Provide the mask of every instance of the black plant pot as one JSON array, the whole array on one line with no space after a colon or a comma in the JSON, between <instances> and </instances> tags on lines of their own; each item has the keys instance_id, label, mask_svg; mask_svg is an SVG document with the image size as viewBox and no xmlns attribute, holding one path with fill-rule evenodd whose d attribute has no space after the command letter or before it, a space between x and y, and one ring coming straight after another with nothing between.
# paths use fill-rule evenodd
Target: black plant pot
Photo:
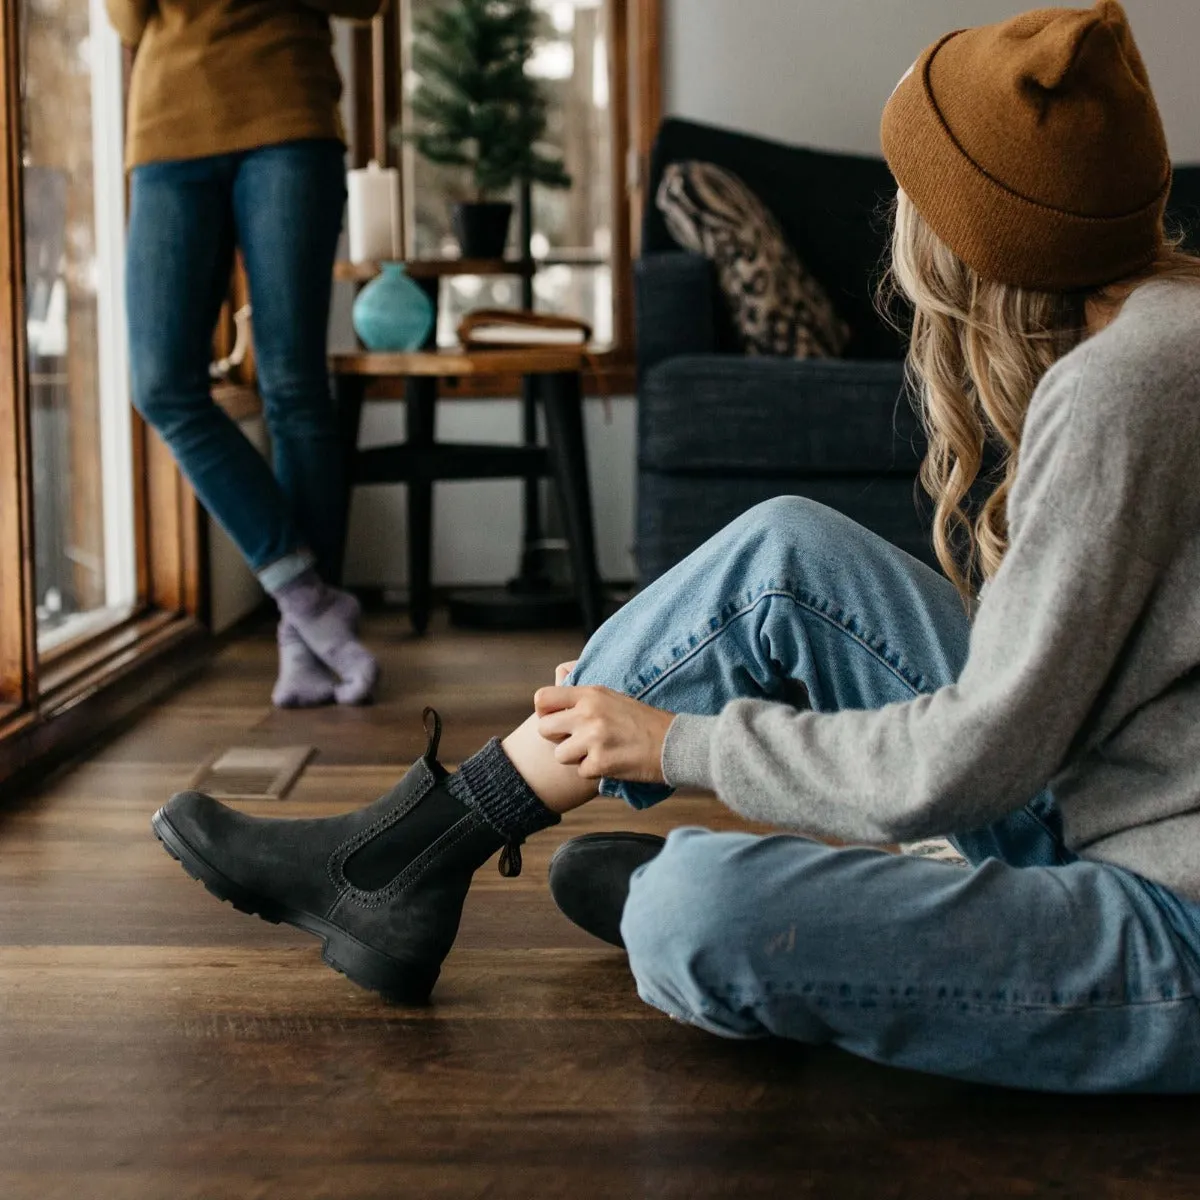
<instances>
[{"instance_id":1,"label":"black plant pot","mask_svg":"<svg viewBox=\"0 0 1200 1200\"><path fill-rule=\"evenodd\" d=\"M513 207L510 202L480 202L453 205L451 212L453 230L459 242L462 256L469 259L498 259L504 256Z\"/></svg>"}]
</instances>

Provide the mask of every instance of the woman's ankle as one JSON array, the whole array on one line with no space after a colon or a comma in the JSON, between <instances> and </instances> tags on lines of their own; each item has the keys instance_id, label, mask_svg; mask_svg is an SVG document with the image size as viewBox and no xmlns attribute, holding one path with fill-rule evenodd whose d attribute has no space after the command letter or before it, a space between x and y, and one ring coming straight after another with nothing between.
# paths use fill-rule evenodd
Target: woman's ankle
<instances>
[{"instance_id":1,"label":"woman's ankle","mask_svg":"<svg viewBox=\"0 0 1200 1200\"><path fill-rule=\"evenodd\" d=\"M595 781L583 779L575 767L562 765L554 757L555 745L539 735L537 715L531 715L526 721L501 741L501 747L509 760L531 790L550 811L561 814L579 807L593 799L599 793Z\"/></svg>"},{"instance_id":2,"label":"woman's ankle","mask_svg":"<svg viewBox=\"0 0 1200 1200\"><path fill-rule=\"evenodd\" d=\"M325 582L312 566L305 570L271 593L285 622L289 621L297 625L320 615L328 609L340 593Z\"/></svg>"}]
</instances>

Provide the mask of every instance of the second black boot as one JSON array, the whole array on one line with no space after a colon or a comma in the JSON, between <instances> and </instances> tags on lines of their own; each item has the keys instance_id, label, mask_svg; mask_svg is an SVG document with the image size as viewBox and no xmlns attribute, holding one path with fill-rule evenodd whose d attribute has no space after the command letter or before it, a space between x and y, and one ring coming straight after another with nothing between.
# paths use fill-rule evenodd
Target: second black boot
<instances>
[{"instance_id":1,"label":"second black boot","mask_svg":"<svg viewBox=\"0 0 1200 1200\"><path fill-rule=\"evenodd\" d=\"M520 874L520 844L531 834L561 820L537 799L495 739L451 774L436 761L441 719L426 709L427 750L391 791L369 806L344 815L320 819L259 818L245 815L197 791L178 793L153 816L152 829L169 853L213 894L245 912L303 929L324 940L323 960L356 983L398 1003L426 1003L457 933L464 900L475 870L499 850L501 875Z\"/></svg>"},{"instance_id":2,"label":"second black boot","mask_svg":"<svg viewBox=\"0 0 1200 1200\"><path fill-rule=\"evenodd\" d=\"M583 834L561 844L552 857L549 868L549 886L553 898L562 913L575 924L597 938L615 946L624 947L620 926L635 871L658 856L666 841L660 836L628 832Z\"/></svg>"}]
</instances>

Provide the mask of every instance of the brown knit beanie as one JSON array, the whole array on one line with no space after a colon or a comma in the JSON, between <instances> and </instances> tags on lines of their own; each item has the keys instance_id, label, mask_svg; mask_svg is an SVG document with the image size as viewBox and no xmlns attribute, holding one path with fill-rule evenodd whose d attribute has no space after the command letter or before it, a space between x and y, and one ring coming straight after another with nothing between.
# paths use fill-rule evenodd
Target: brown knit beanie
<instances>
[{"instance_id":1,"label":"brown knit beanie","mask_svg":"<svg viewBox=\"0 0 1200 1200\"><path fill-rule=\"evenodd\" d=\"M895 89L881 120L883 151L896 180L937 236L985 279L1048 291L1065 291L1102 285L1133 274L1151 263L1161 245L1163 211L1170 182L1170 164L1161 122L1143 63L1122 8L1115 0L1102 0L1091 9L1045 8L1025 13L1006 22L951 33L926 50Z\"/></svg>"}]
</instances>

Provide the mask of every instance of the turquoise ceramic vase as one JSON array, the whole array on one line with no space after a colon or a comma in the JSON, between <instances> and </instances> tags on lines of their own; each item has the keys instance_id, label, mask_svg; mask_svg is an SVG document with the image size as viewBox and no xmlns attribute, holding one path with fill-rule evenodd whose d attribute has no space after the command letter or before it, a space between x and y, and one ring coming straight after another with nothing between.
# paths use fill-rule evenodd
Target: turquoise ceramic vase
<instances>
[{"instance_id":1,"label":"turquoise ceramic vase","mask_svg":"<svg viewBox=\"0 0 1200 1200\"><path fill-rule=\"evenodd\" d=\"M353 323L356 334L368 349L374 351L403 352L418 350L424 346L432 328L434 319L433 305L423 289L407 275L402 263L383 263L380 275L361 290L353 305Z\"/></svg>"}]
</instances>

